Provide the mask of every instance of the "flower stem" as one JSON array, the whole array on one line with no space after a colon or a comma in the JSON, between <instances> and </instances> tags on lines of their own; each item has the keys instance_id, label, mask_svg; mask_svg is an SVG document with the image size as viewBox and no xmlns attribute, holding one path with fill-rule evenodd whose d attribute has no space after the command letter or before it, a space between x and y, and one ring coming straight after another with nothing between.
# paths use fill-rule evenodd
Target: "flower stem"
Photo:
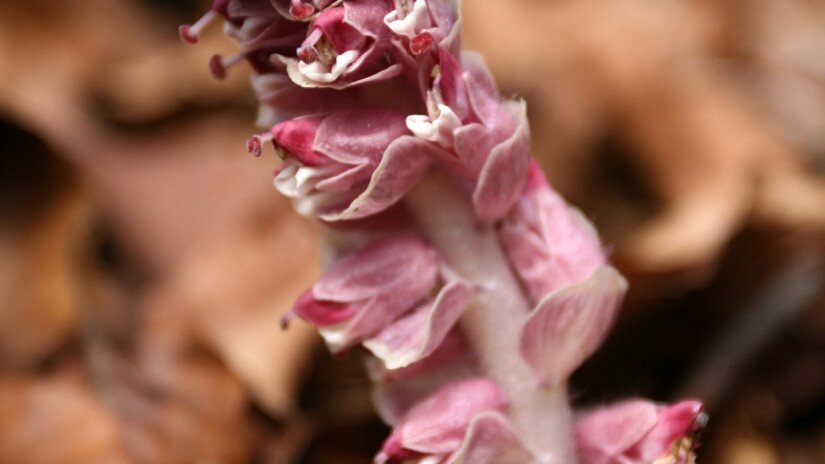
<instances>
[{"instance_id":1,"label":"flower stem","mask_svg":"<svg viewBox=\"0 0 825 464\"><path fill-rule=\"evenodd\" d=\"M408 205L420 228L440 251L447 264L469 282L478 286L481 290L462 318L460 324L476 353L481 369L507 393L510 400L509 414L524 443L545 462L556 464L576 464L578 460L576 456L572 431L572 418L565 385L549 389L540 387L534 380L532 372L520 355L519 342L522 325L530 310L530 305L511 269L499 242L494 226L481 224L476 218L467 192L461 189L454 179L443 173L435 171L422 178L407 198Z\"/></svg>"}]
</instances>

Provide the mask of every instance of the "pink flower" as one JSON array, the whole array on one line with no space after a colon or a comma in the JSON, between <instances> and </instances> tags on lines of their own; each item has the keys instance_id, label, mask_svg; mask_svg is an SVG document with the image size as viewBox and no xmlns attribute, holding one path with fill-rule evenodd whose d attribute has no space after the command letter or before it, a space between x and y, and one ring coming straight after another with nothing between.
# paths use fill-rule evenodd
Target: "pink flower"
<instances>
[{"instance_id":1,"label":"pink flower","mask_svg":"<svg viewBox=\"0 0 825 464\"><path fill-rule=\"evenodd\" d=\"M446 49L438 49L438 66L433 69L434 77L426 99L428 114L407 116L407 126L417 137L435 144L448 154L439 158L441 165L474 183L472 198L477 215L483 222L494 222L503 217L516 201L523 187L529 163L529 131L524 103L501 102L489 73L478 58L470 54L466 55L464 67Z\"/></svg>"},{"instance_id":2,"label":"pink flower","mask_svg":"<svg viewBox=\"0 0 825 464\"><path fill-rule=\"evenodd\" d=\"M514 269L535 302L556 290L583 281L606 261L597 235L591 224L576 210L571 209L561 197L548 184L540 168L535 162L531 162L527 181L519 199L503 220L500 233L502 244Z\"/></svg>"},{"instance_id":3,"label":"pink flower","mask_svg":"<svg viewBox=\"0 0 825 464\"><path fill-rule=\"evenodd\" d=\"M688 464L694 462L694 436L704 425L707 419L700 402L693 400L682 401L671 406L662 406L643 400L629 400L618 404L598 409L585 415L576 423L576 438L582 464Z\"/></svg>"},{"instance_id":4,"label":"pink flower","mask_svg":"<svg viewBox=\"0 0 825 464\"><path fill-rule=\"evenodd\" d=\"M275 177L275 186L285 195L294 199L297 211L305 215L317 215L326 220L356 219L382 212L397 202L429 167L433 158L433 149L414 137L407 135L402 114L392 110L370 107L360 107L356 109L339 111L323 116L313 116L285 121L274 126L270 133L254 137L248 143L249 150L259 155L264 141L273 140L285 162Z\"/></svg>"},{"instance_id":5,"label":"pink flower","mask_svg":"<svg viewBox=\"0 0 825 464\"><path fill-rule=\"evenodd\" d=\"M423 241L412 236L397 236L376 241L355 253L342 259L309 290L300 297L293 308L293 313L318 327L333 351L340 351L376 333L426 299L437 283L438 273L438 253Z\"/></svg>"},{"instance_id":6,"label":"pink flower","mask_svg":"<svg viewBox=\"0 0 825 464\"><path fill-rule=\"evenodd\" d=\"M297 57L287 56L280 54L276 55L276 59L286 65L287 74L299 86L310 88L319 87L328 87L340 89L389 79L399 75L402 70L402 65L392 61L389 42L379 38L387 32L382 18L390 11L385 1L365 0L348 0L341 6L328 8L315 17L305 39L297 51Z\"/></svg>"},{"instance_id":7,"label":"pink flower","mask_svg":"<svg viewBox=\"0 0 825 464\"><path fill-rule=\"evenodd\" d=\"M377 464L405 462L409 460L418 460L435 463L447 462L452 455L461 450L474 419L485 413L505 412L508 402L505 395L495 383L483 378L475 378L448 384L410 410L406 416L395 428L384 444L375 460Z\"/></svg>"}]
</instances>

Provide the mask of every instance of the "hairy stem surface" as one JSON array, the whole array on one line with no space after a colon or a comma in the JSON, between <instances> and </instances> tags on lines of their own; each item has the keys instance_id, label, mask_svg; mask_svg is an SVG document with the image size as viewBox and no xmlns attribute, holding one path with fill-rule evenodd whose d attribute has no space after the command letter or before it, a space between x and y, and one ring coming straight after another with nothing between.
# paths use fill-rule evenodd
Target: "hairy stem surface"
<instances>
[{"instance_id":1,"label":"hairy stem surface","mask_svg":"<svg viewBox=\"0 0 825 464\"><path fill-rule=\"evenodd\" d=\"M480 288L479 293L462 318L460 323L477 355L482 370L506 392L510 400L510 416L522 439L537 454L559 464L574 464L578 462L573 444L572 417L564 385L550 389L540 387L533 379L533 374L520 355L519 340L522 324L531 309L530 305L511 270L493 225L480 225L474 214L468 194L457 185L455 179L443 173L435 171L422 179L408 197L407 202L421 229L440 251L445 261L466 280Z\"/></svg>"}]
</instances>

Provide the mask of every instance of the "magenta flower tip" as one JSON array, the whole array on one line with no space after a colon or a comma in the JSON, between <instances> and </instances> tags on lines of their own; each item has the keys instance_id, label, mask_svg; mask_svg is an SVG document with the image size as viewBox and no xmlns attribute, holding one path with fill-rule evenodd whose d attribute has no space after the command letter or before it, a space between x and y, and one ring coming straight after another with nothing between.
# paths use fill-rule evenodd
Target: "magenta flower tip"
<instances>
[{"instance_id":1,"label":"magenta flower tip","mask_svg":"<svg viewBox=\"0 0 825 464\"><path fill-rule=\"evenodd\" d=\"M182 40L190 44L196 44L198 41L198 36L191 33L191 25L181 25L179 28L179 35Z\"/></svg>"},{"instance_id":2,"label":"magenta flower tip","mask_svg":"<svg viewBox=\"0 0 825 464\"><path fill-rule=\"evenodd\" d=\"M211 57L209 63L210 70L214 77L218 79L222 79L226 78L227 70L222 56L216 54Z\"/></svg>"}]
</instances>

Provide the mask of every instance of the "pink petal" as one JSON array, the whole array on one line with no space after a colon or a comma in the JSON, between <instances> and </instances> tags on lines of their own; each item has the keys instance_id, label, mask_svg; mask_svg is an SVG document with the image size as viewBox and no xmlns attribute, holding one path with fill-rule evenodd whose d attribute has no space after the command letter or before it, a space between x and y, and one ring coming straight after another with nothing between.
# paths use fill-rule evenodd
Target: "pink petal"
<instances>
[{"instance_id":1,"label":"pink petal","mask_svg":"<svg viewBox=\"0 0 825 464\"><path fill-rule=\"evenodd\" d=\"M482 463L499 464L528 464L540 462L526 447L508 421L501 413L487 412L478 415L472 420L464 441L459 451L450 459L449 464L478 464Z\"/></svg>"},{"instance_id":2,"label":"pink petal","mask_svg":"<svg viewBox=\"0 0 825 464\"><path fill-rule=\"evenodd\" d=\"M551 292L584 279L606 261L597 236L591 225L575 210L571 210L560 196L550 188L536 163L531 163L527 183L520 199L504 219L500 233L501 240L512 265L534 300L539 300Z\"/></svg>"},{"instance_id":3,"label":"pink petal","mask_svg":"<svg viewBox=\"0 0 825 464\"><path fill-rule=\"evenodd\" d=\"M462 62L465 71L464 78L470 106L474 114L482 124L499 134L505 133L511 133L518 123L518 119L514 120L502 101L492 76L480 54L465 51L462 55Z\"/></svg>"},{"instance_id":4,"label":"pink petal","mask_svg":"<svg viewBox=\"0 0 825 464\"><path fill-rule=\"evenodd\" d=\"M327 9L316 17L313 23L313 29L321 30L335 51L340 54L350 50L359 50L364 46L366 39L362 33L344 21L345 11L345 7L335 7Z\"/></svg>"},{"instance_id":5,"label":"pink petal","mask_svg":"<svg viewBox=\"0 0 825 464\"><path fill-rule=\"evenodd\" d=\"M504 410L507 405L506 397L496 384L486 379L478 378L453 383L443 387L427 399L413 408L388 439L386 443L395 447L399 442L402 449L427 454L446 454L457 450L461 445L469 425L474 417L483 412ZM384 452L390 451L387 447Z\"/></svg>"},{"instance_id":6,"label":"pink petal","mask_svg":"<svg viewBox=\"0 0 825 464\"><path fill-rule=\"evenodd\" d=\"M316 299L310 289L300 296L294 305L293 310L294 314L300 317L316 327L323 327L337 324L352 318L357 311L358 307L351 303L344 303L320 301Z\"/></svg>"},{"instance_id":7,"label":"pink petal","mask_svg":"<svg viewBox=\"0 0 825 464\"><path fill-rule=\"evenodd\" d=\"M438 52L440 71L437 79L438 85L444 104L452 108L454 112L458 115L460 119L465 120L467 116L469 107L463 74L464 72L456 58L448 51L440 48Z\"/></svg>"},{"instance_id":8,"label":"pink petal","mask_svg":"<svg viewBox=\"0 0 825 464\"><path fill-rule=\"evenodd\" d=\"M641 441L643 437L651 431L657 422L657 405L645 400L630 400L596 410L587 414L577 422L575 429L576 440L582 464L612 464L629 449Z\"/></svg>"},{"instance_id":9,"label":"pink petal","mask_svg":"<svg viewBox=\"0 0 825 464\"><path fill-rule=\"evenodd\" d=\"M327 221L352 220L375 214L388 208L400 200L414 185L417 181L430 167L433 157L437 156L440 152L435 146L413 136L402 136L394 141L386 150L380 164L376 169L366 190L343 211L336 213L325 214L320 217Z\"/></svg>"},{"instance_id":10,"label":"pink petal","mask_svg":"<svg viewBox=\"0 0 825 464\"><path fill-rule=\"evenodd\" d=\"M389 424L396 424L408 413L411 408L437 391L441 386L464 379L473 378L479 375L473 353L459 327L455 327L433 353L421 360L401 369L388 370L382 361L372 358L367 364L370 377L376 385L373 391L373 400L381 418Z\"/></svg>"},{"instance_id":11,"label":"pink petal","mask_svg":"<svg viewBox=\"0 0 825 464\"><path fill-rule=\"evenodd\" d=\"M685 460L676 462L685 464L691 449L678 450L673 446L683 439L691 439L693 434L702 426L703 406L699 401L687 400L671 406L661 406L646 400L629 400L587 413L576 425L576 439L582 464L612 464L619 462L630 464L648 464L669 457ZM674 450L685 454L673 455Z\"/></svg>"},{"instance_id":12,"label":"pink petal","mask_svg":"<svg viewBox=\"0 0 825 464\"><path fill-rule=\"evenodd\" d=\"M312 148L316 137L316 133L324 117L303 117L289 120L279 123L272 127L272 132L276 144L285 150L302 164L306 166L318 166L324 163L326 158Z\"/></svg>"},{"instance_id":13,"label":"pink petal","mask_svg":"<svg viewBox=\"0 0 825 464\"><path fill-rule=\"evenodd\" d=\"M504 216L516 202L524 187L530 160L529 150L530 146L529 128L527 123L525 104L521 103L510 103L514 115L519 121L519 125L510 138L497 146L492 150L481 171L476 188L473 194L473 204L479 219L484 222L493 222Z\"/></svg>"},{"instance_id":14,"label":"pink petal","mask_svg":"<svg viewBox=\"0 0 825 464\"><path fill-rule=\"evenodd\" d=\"M537 381L544 386L554 386L566 381L570 374L588 357L594 352L603 341L613 320L627 286L626 281L612 267L604 265L599 267L588 279L578 284L563 288L549 295L542 300L523 326L521 337L521 352L524 359L532 369Z\"/></svg>"},{"instance_id":15,"label":"pink petal","mask_svg":"<svg viewBox=\"0 0 825 464\"><path fill-rule=\"evenodd\" d=\"M375 337L365 341L364 346L385 362L387 369L397 369L405 367L431 354L440 344L459 319L472 297L473 291L469 285L459 282L451 282L440 291L434 302L422 306L411 313L386 327Z\"/></svg>"},{"instance_id":16,"label":"pink petal","mask_svg":"<svg viewBox=\"0 0 825 464\"><path fill-rule=\"evenodd\" d=\"M703 413L703 406L701 402L694 400L685 400L670 406L660 407L658 411L658 419L656 424L635 449L627 453L633 457L638 456L642 462L656 460L671 453L674 443L683 438L692 436L696 429L700 426L697 422Z\"/></svg>"},{"instance_id":17,"label":"pink petal","mask_svg":"<svg viewBox=\"0 0 825 464\"><path fill-rule=\"evenodd\" d=\"M371 162L376 165L387 148L392 142L407 132L404 114L397 111L373 107L361 107L357 109L337 112L325 118L318 128L314 144L314 149L332 159L342 163L353 164L360 164Z\"/></svg>"},{"instance_id":18,"label":"pink petal","mask_svg":"<svg viewBox=\"0 0 825 464\"><path fill-rule=\"evenodd\" d=\"M386 28L383 19L391 10L390 6L391 2L370 0L348 0L345 4L346 14L345 21L363 34L369 36L376 37L385 32Z\"/></svg>"},{"instance_id":19,"label":"pink petal","mask_svg":"<svg viewBox=\"0 0 825 464\"><path fill-rule=\"evenodd\" d=\"M312 290L316 298L320 300L343 302L354 302L371 298L375 296L415 282L431 283L430 288L434 285L438 272L438 255L435 249L417 237L409 235L400 235L374 241L362 249L338 261L332 269L316 283Z\"/></svg>"},{"instance_id":20,"label":"pink petal","mask_svg":"<svg viewBox=\"0 0 825 464\"><path fill-rule=\"evenodd\" d=\"M267 73L258 75L252 76L252 85L258 101L262 104L261 116L256 124L264 126L271 126L285 118L308 114L323 114L355 106L355 94L351 91L343 91L332 89L307 89L294 85L289 77L281 73Z\"/></svg>"}]
</instances>

